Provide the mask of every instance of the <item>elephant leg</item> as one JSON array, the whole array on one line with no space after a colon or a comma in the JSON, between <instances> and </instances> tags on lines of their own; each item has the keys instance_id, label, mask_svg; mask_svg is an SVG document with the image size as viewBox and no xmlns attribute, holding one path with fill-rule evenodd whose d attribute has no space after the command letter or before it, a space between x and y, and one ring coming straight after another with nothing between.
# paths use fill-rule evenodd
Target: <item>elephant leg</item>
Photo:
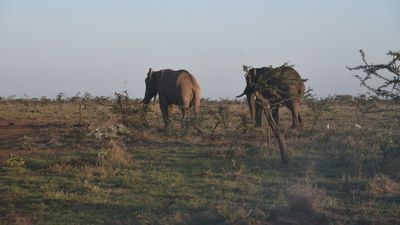
<instances>
[{"instance_id":1,"label":"elephant leg","mask_svg":"<svg viewBox=\"0 0 400 225\"><path fill-rule=\"evenodd\" d=\"M301 116L299 112L298 113L298 117L299 123L301 128L304 127L303 121Z\"/></svg>"},{"instance_id":2,"label":"elephant leg","mask_svg":"<svg viewBox=\"0 0 400 225\"><path fill-rule=\"evenodd\" d=\"M291 111L292 117L292 128L298 128L300 127L299 114L299 108L300 106L298 102L292 101L287 104L288 109Z\"/></svg>"},{"instance_id":3,"label":"elephant leg","mask_svg":"<svg viewBox=\"0 0 400 225\"><path fill-rule=\"evenodd\" d=\"M262 108L260 104L258 103L256 103L256 107L255 122L255 126L257 127L261 127L262 123Z\"/></svg>"},{"instance_id":4,"label":"elephant leg","mask_svg":"<svg viewBox=\"0 0 400 225\"><path fill-rule=\"evenodd\" d=\"M275 105L277 106L272 106L271 109L273 118L276 124L279 125L279 105Z\"/></svg>"},{"instance_id":5,"label":"elephant leg","mask_svg":"<svg viewBox=\"0 0 400 225\"><path fill-rule=\"evenodd\" d=\"M247 99L249 107L251 119L251 122L254 123L256 118L256 101L255 96L251 94L252 95L247 95Z\"/></svg>"},{"instance_id":6,"label":"elephant leg","mask_svg":"<svg viewBox=\"0 0 400 225\"><path fill-rule=\"evenodd\" d=\"M173 105L168 105L168 115L171 115L173 112Z\"/></svg>"},{"instance_id":7,"label":"elephant leg","mask_svg":"<svg viewBox=\"0 0 400 225\"><path fill-rule=\"evenodd\" d=\"M164 103L160 101L160 107L164 122L166 128L167 127L168 127L170 121L169 120L169 105L166 103Z\"/></svg>"},{"instance_id":8,"label":"elephant leg","mask_svg":"<svg viewBox=\"0 0 400 225\"><path fill-rule=\"evenodd\" d=\"M187 107L181 107L182 114L182 118L181 123L182 127L185 127L186 122L187 114L189 108Z\"/></svg>"}]
</instances>

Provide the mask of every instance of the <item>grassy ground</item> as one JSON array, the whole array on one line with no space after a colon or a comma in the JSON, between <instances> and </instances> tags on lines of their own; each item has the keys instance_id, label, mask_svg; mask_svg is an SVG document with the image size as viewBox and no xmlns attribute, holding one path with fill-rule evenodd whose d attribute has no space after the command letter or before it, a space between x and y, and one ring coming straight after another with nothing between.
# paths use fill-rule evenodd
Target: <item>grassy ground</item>
<instances>
[{"instance_id":1,"label":"grassy ground","mask_svg":"<svg viewBox=\"0 0 400 225\"><path fill-rule=\"evenodd\" d=\"M284 167L280 161L278 148L274 140L268 142L266 127L254 129L245 116L249 111L243 102L224 101L204 101L200 115L196 119L190 118L188 128L180 128L178 111L173 115L171 128L163 129L161 117L157 105L152 105L145 115L137 102L129 101L130 106L125 108L112 101L64 102L22 101L0 101L0 224L399 224L400 206L399 131L398 114L384 110L377 112L362 111L363 107L367 110L367 103L361 106L351 102L342 103L331 101L327 107L316 104L304 104L302 114L307 126L298 131L289 130L290 116L285 108L281 112L281 119L291 156L290 164ZM379 102L379 109L399 108L389 102ZM355 122L363 127L356 129Z\"/></svg>"}]
</instances>

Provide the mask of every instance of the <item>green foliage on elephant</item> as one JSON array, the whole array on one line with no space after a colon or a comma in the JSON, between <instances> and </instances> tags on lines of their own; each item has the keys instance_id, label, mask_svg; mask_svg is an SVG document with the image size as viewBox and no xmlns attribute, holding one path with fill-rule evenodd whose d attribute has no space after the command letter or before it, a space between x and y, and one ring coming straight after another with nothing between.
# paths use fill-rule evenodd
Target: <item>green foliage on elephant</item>
<instances>
[{"instance_id":1,"label":"green foliage on elephant","mask_svg":"<svg viewBox=\"0 0 400 225\"><path fill-rule=\"evenodd\" d=\"M256 126L261 126L262 108L259 102L260 100L255 97L255 92L259 91L263 97L269 101L274 119L277 124L279 123L279 105L285 105L292 112L292 127L295 128L302 127L303 125L300 113L301 98L304 96L305 90L304 81L293 67L283 63L283 65L275 68L269 67L254 68L243 66L243 69L246 73L245 77L246 79L246 87L243 93L236 97L240 97L246 95L252 119L256 122Z\"/></svg>"},{"instance_id":2,"label":"green foliage on elephant","mask_svg":"<svg viewBox=\"0 0 400 225\"><path fill-rule=\"evenodd\" d=\"M267 92L265 93L273 97L278 101L289 101L296 98L300 98L304 93L304 85L302 85L296 71L290 66L285 64L276 68L272 68L269 72L259 75L259 79L256 87L262 92Z\"/></svg>"}]
</instances>

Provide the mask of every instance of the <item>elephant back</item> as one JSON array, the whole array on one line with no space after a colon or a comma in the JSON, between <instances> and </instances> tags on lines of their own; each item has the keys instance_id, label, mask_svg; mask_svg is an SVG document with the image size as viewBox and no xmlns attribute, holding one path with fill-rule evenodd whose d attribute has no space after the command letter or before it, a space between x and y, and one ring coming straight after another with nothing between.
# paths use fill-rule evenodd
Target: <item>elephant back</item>
<instances>
[{"instance_id":1,"label":"elephant back","mask_svg":"<svg viewBox=\"0 0 400 225\"><path fill-rule=\"evenodd\" d=\"M258 88L266 95L280 99L297 98L301 98L304 94L305 89L303 81L297 71L291 67L285 65L280 67L274 68L264 73L259 75L258 82Z\"/></svg>"},{"instance_id":2,"label":"elephant back","mask_svg":"<svg viewBox=\"0 0 400 225\"><path fill-rule=\"evenodd\" d=\"M186 70L173 70L167 69L161 71L160 78L161 82L158 86L160 98L164 98L168 99L169 103L187 107L194 105L197 112L200 105L201 95L201 91L200 86L195 77L191 73Z\"/></svg>"}]
</instances>

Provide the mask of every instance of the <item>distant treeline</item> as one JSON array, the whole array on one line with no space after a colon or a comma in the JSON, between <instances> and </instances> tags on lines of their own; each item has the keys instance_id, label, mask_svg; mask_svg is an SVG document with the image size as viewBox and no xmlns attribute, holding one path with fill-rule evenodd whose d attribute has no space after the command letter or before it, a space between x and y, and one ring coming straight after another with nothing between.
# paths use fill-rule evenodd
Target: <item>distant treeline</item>
<instances>
[{"instance_id":1,"label":"distant treeline","mask_svg":"<svg viewBox=\"0 0 400 225\"><path fill-rule=\"evenodd\" d=\"M81 95L77 95L70 97L64 94L60 94L53 98L44 96L39 98L34 97L32 98L28 96L22 97L17 98L14 94L7 97L0 97L0 102L34 102L42 103L61 102L94 102L103 103L110 102L114 101L119 93L117 93L113 96L93 96L88 93ZM356 101L373 101L371 100L382 102L391 102L393 99L386 99L376 96L362 94L358 95L347 95L349 94L341 95L339 94L321 98L318 100L324 100L328 99L335 102L343 102L341 103ZM239 103L247 100L245 98L239 99L229 99L225 98L217 99L206 98L202 98L202 102L207 102L214 103L222 101L229 103ZM142 101L142 98L129 98L126 92L122 92L132 101ZM315 97L305 96L305 101L308 98L317 98Z\"/></svg>"}]
</instances>

